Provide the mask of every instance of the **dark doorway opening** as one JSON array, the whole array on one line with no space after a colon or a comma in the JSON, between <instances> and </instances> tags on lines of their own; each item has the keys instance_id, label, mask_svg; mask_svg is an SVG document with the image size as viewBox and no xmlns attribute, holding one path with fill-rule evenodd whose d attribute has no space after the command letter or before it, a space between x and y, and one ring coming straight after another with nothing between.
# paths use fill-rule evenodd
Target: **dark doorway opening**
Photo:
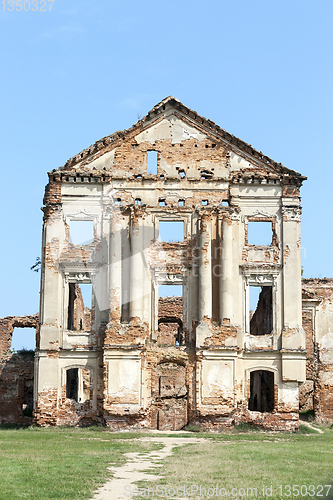
<instances>
[{"instance_id":1,"label":"dark doorway opening","mask_svg":"<svg viewBox=\"0 0 333 500\"><path fill-rule=\"evenodd\" d=\"M66 398L72 399L78 402L78 368L71 368L73 369L68 369L66 372Z\"/></svg>"},{"instance_id":2,"label":"dark doorway opening","mask_svg":"<svg viewBox=\"0 0 333 500\"><path fill-rule=\"evenodd\" d=\"M272 292L272 286L264 286L260 287L256 286L250 286L250 308L252 309L255 305L255 310L251 310L250 311L250 335L270 335L273 329L273 315Z\"/></svg>"},{"instance_id":3,"label":"dark doorway opening","mask_svg":"<svg viewBox=\"0 0 333 500\"><path fill-rule=\"evenodd\" d=\"M274 408L274 373L270 371L262 370L259 370L251 372L250 377L250 389L249 410L252 411L267 412L271 412Z\"/></svg>"}]
</instances>

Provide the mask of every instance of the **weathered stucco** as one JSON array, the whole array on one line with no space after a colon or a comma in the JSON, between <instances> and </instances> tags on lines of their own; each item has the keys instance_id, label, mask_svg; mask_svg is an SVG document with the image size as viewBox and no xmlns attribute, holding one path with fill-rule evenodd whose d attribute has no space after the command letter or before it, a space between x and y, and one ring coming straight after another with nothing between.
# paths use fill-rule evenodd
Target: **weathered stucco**
<instances>
[{"instance_id":1,"label":"weathered stucco","mask_svg":"<svg viewBox=\"0 0 333 500\"><path fill-rule=\"evenodd\" d=\"M299 385L307 380L306 351L310 344L302 325L300 238L300 188L304 177L265 156L172 98L166 98L130 129L104 138L72 158L62 167L49 173L44 200L40 321L35 362L35 422L40 425L103 423L114 429L136 426L175 430L190 422L208 429L217 429L247 420L267 428L293 430L298 428ZM71 238L71 223L93 221L93 232L89 241L73 244ZM161 222L182 222L183 237L162 242L159 236ZM269 224L272 236L266 244L252 242L250 225L254 224ZM158 286L171 284L182 285L182 297L159 299ZM317 338L322 360L328 366L332 340L328 333ZM257 310L250 312L250 287L262 287ZM80 284L92 284L92 304L84 304ZM157 163L148 173L147 162L149 151L156 151ZM316 378L326 388L330 373L328 369Z\"/></svg>"}]
</instances>

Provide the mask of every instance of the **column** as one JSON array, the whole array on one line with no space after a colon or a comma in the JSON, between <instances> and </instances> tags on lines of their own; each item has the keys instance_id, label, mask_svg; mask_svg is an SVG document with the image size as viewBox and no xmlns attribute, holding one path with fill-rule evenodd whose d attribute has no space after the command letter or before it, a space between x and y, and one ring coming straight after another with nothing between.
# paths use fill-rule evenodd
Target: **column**
<instances>
[{"instance_id":1,"label":"column","mask_svg":"<svg viewBox=\"0 0 333 500\"><path fill-rule=\"evenodd\" d=\"M232 292L233 282L233 255L232 232L232 220L227 215L222 222L222 244L221 261L220 294L220 306L221 322L228 318L231 323L233 314L233 296Z\"/></svg>"},{"instance_id":2,"label":"column","mask_svg":"<svg viewBox=\"0 0 333 500\"><path fill-rule=\"evenodd\" d=\"M294 348L305 347L303 338L295 337L292 342L290 335L290 330L296 331L302 331L302 314L301 281L301 250L300 223L301 209L297 206L282 206L283 222L283 236L282 240L283 256L283 329L287 331L287 335L282 344L284 348Z\"/></svg>"},{"instance_id":3,"label":"column","mask_svg":"<svg viewBox=\"0 0 333 500\"><path fill-rule=\"evenodd\" d=\"M130 318L137 317L142 320L143 308L143 261L141 253L143 249L143 232L141 215L133 211L131 215L131 261L130 284L130 296L131 300L130 307Z\"/></svg>"},{"instance_id":4,"label":"column","mask_svg":"<svg viewBox=\"0 0 333 500\"><path fill-rule=\"evenodd\" d=\"M203 213L200 220L200 247L201 253L200 258L199 281L199 319L201 322L204 317L211 319L212 315L212 273L211 250L211 219L210 215Z\"/></svg>"},{"instance_id":5,"label":"column","mask_svg":"<svg viewBox=\"0 0 333 500\"><path fill-rule=\"evenodd\" d=\"M110 223L110 294L110 320L121 321L121 283L122 281L121 276L122 272L121 251L121 243L122 221L121 213L118 209L112 215Z\"/></svg>"}]
</instances>

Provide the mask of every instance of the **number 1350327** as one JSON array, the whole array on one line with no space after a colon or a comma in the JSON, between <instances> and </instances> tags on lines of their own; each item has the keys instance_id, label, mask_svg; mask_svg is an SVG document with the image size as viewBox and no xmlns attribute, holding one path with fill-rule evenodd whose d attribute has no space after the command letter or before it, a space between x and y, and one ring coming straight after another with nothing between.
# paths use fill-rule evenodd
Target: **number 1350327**
<instances>
[{"instance_id":1,"label":"number 1350327","mask_svg":"<svg viewBox=\"0 0 333 500\"><path fill-rule=\"evenodd\" d=\"M4 0L0 2L3 6L3 11L30 11L28 10L35 11L40 11L42 12L51 11L54 0Z\"/></svg>"}]
</instances>

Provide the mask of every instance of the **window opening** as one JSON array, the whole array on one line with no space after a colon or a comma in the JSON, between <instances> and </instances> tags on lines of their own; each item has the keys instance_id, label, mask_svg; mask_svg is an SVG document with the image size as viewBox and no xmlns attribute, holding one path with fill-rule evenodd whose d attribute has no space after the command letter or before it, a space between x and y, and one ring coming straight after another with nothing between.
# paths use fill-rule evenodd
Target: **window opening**
<instances>
[{"instance_id":1,"label":"window opening","mask_svg":"<svg viewBox=\"0 0 333 500\"><path fill-rule=\"evenodd\" d=\"M183 285L159 285L158 290L159 297L158 302L158 333L157 342L161 344L179 346L184 343L183 332Z\"/></svg>"},{"instance_id":2,"label":"window opening","mask_svg":"<svg viewBox=\"0 0 333 500\"><path fill-rule=\"evenodd\" d=\"M272 235L273 237L272 228L272 221L248 221L248 244L251 245L268 246L272 244Z\"/></svg>"},{"instance_id":3,"label":"window opening","mask_svg":"<svg viewBox=\"0 0 333 500\"><path fill-rule=\"evenodd\" d=\"M178 203L179 206L185 206L185 200L179 200Z\"/></svg>"},{"instance_id":4,"label":"window opening","mask_svg":"<svg viewBox=\"0 0 333 500\"><path fill-rule=\"evenodd\" d=\"M36 350L36 332L34 328L15 328L12 335L11 346L11 351L30 350Z\"/></svg>"},{"instance_id":5,"label":"window opening","mask_svg":"<svg viewBox=\"0 0 333 500\"><path fill-rule=\"evenodd\" d=\"M208 204L208 200L202 200L202 204L203 206L207 206Z\"/></svg>"},{"instance_id":6,"label":"window opening","mask_svg":"<svg viewBox=\"0 0 333 500\"><path fill-rule=\"evenodd\" d=\"M121 200L122 199L119 198L115 199L115 203L114 201L115 205L120 205L121 204Z\"/></svg>"},{"instance_id":7,"label":"window opening","mask_svg":"<svg viewBox=\"0 0 333 500\"><path fill-rule=\"evenodd\" d=\"M147 151L147 170L148 174L157 175L157 169L158 153L157 151L151 150L152 151Z\"/></svg>"},{"instance_id":8,"label":"window opening","mask_svg":"<svg viewBox=\"0 0 333 500\"><path fill-rule=\"evenodd\" d=\"M78 245L85 245L89 244L93 242L94 234L94 222L91 220L80 220L82 221L74 220L70 220L70 229L69 240L71 244Z\"/></svg>"},{"instance_id":9,"label":"window opening","mask_svg":"<svg viewBox=\"0 0 333 500\"><path fill-rule=\"evenodd\" d=\"M79 403L83 403L88 400L92 400L92 381L91 370L88 368L71 368L66 370L66 398L72 399Z\"/></svg>"},{"instance_id":10,"label":"window opening","mask_svg":"<svg viewBox=\"0 0 333 500\"><path fill-rule=\"evenodd\" d=\"M135 205L141 205L141 199L137 198L136 200L135 198Z\"/></svg>"},{"instance_id":11,"label":"window opening","mask_svg":"<svg viewBox=\"0 0 333 500\"><path fill-rule=\"evenodd\" d=\"M23 406L22 404L22 407L23 413L25 416L32 417L33 415L33 394L34 380L32 379L28 379L24 381Z\"/></svg>"},{"instance_id":12,"label":"window opening","mask_svg":"<svg viewBox=\"0 0 333 500\"><path fill-rule=\"evenodd\" d=\"M222 200L222 206L229 206L229 204L228 200Z\"/></svg>"},{"instance_id":13,"label":"window opening","mask_svg":"<svg viewBox=\"0 0 333 500\"><path fill-rule=\"evenodd\" d=\"M185 174L186 175L184 170L180 170L179 173L179 174L181 178L185 178Z\"/></svg>"},{"instance_id":14,"label":"window opening","mask_svg":"<svg viewBox=\"0 0 333 500\"><path fill-rule=\"evenodd\" d=\"M249 286L250 300L250 335L264 335L271 334L273 327L273 319L272 310L273 306L272 301L272 286Z\"/></svg>"},{"instance_id":15,"label":"window opening","mask_svg":"<svg viewBox=\"0 0 333 500\"><path fill-rule=\"evenodd\" d=\"M274 373L270 371L262 370L259 370L251 372L250 377L250 397L248 406L250 411L269 412L273 411L274 407Z\"/></svg>"},{"instance_id":16,"label":"window opening","mask_svg":"<svg viewBox=\"0 0 333 500\"><path fill-rule=\"evenodd\" d=\"M78 402L78 388L79 384L78 375L78 368L71 368L73 369L68 369L66 372L66 398L72 399Z\"/></svg>"},{"instance_id":17,"label":"window opening","mask_svg":"<svg viewBox=\"0 0 333 500\"><path fill-rule=\"evenodd\" d=\"M165 242L179 242L184 241L184 221L171 221L159 220L159 240Z\"/></svg>"},{"instance_id":18,"label":"window opening","mask_svg":"<svg viewBox=\"0 0 333 500\"><path fill-rule=\"evenodd\" d=\"M212 172L206 171L202 171L201 174L201 179L208 179L212 177L213 176Z\"/></svg>"},{"instance_id":19,"label":"window opening","mask_svg":"<svg viewBox=\"0 0 333 500\"><path fill-rule=\"evenodd\" d=\"M69 291L68 314L67 329L74 331L89 332L91 331L92 309L92 284L86 283L69 283Z\"/></svg>"},{"instance_id":20,"label":"window opening","mask_svg":"<svg viewBox=\"0 0 333 500\"><path fill-rule=\"evenodd\" d=\"M166 206L166 202L165 199L160 199L159 202L159 206Z\"/></svg>"}]
</instances>

